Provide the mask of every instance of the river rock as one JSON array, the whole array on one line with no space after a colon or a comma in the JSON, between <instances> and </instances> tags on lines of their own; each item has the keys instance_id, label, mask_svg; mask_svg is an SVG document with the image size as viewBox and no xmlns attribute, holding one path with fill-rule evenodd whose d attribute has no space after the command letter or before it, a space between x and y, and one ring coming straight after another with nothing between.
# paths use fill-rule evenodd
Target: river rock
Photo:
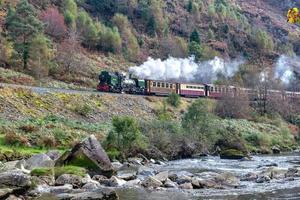
<instances>
[{"instance_id":1,"label":"river rock","mask_svg":"<svg viewBox=\"0 0 300 200\"><path fill-rule=\"evenodd\" d=\"M38 185L55 185L55 180L54 176L32 176L31 178L32 182L33 182Z\"/></svg>"},{"instance_id":2,"label":"river rock","mask_svg":"<svg viewBox=\"0 0 300 200\"><path fill-rule=\"evenodd\" d=\"M70 184L65 184L67 185L59 186L50 186L49 189L49 193L57 194L64 193L69 193L73 191L73 186Z\"/></svg>"},{"instance_id":3,"label":"river rock","mask_svg":"<svg viewBox=\"0 0 300 200\"><path fill-rule=\"evenodd\" d=\"M285 175L285 177L298 177L299 175L299 170L296 168L289 168Z\"/></svg>"},{"instance_id":4,"label":"river rock","mask_svg":"<svg viewBox=\"0 0 300 200\"><path fill-rule=\"evenodd\" d=\"M167 179L164 184L164 187L169 188L178 188L178 184L177 183L172 181L169 179Z\"/></svg>"},{"instance_id":5,"label":"river rock","mask_svg":"<svg viewBox=\"0 0 300 200\"><path fill-rule=\"evenodd\" d=\"M154 176L155 172L156 171L152 168L151 168L144 166L140 166L142 167L139 167L138 171L138 175L149 177L150 176Z\"/></svg>"},{"instance_id":6,"label":"river rock","mask_svg":"<svg viewBox=\"0 0 300 200\"><path fill-rule=\"evenodd\" d=\"M184 183L180 185L179 184L179 188L184 189L188 189L186 190L193 189L193 187L192 183Z\"/></svg>"},{"instance_id":7,"label":"river rock","mask_svg":"<svg viewBox=\"0 0 300 200\"><path fill-rule=\"evenodd\" d=\"M83 185L82 189L90 191L93 190L97 189L101 187L100 183L96 182L88 182L90 183L85 183L87 184Z\"/></svg>"},{"instance_id":8,"label":"river rock","mask_svg":"<svg viewBox=\"0 0 300 200\"><path fill-rule=\"evenodd\" d=\"M203 179L197 177L193 177L192 180L192 182L191 182L193 186L193 188L198 189L203 188L203 184L202 186L201 181L203 181Z\"/></svg>"},{"instance_id":9,"label":"river rock","mask_svg":"<svg viewBox=\"0 0 300 200\"><path fill-rule=\"evenodd\" d=\"M25 175L22 171L16 170L12 171L9 171L0 173L0 188L11 187L28 187L31 185L30 176L26 174Z\"/></svg>"},{"instance_id":10,"label":"river rock","mask_svg":"<svg viewBox=\"0 0 300 200\"><path fill-rule=\"evenodd\" d=\"M152 187L153 188L161 187L163 184L162 182L158 180L153 177L149 177L143 181L142 184L144 187L148 188Z\"/></svg>"},{"instance_id":11,"label":"river rock","mask_svg":"<svg viewBox=\"0 0 300 200\"><path fill-rule=\"evenodd\" d=\"M253 172L250 172L242 176L240 180L243 181L256 181L258 177L258 174Z\"/></svg>"},{"instance_id":12,"label":"river rock","mask_svg":"<svg viewBox=\"0 0 300 200\"><path fill-rule=\"evenodd\" d=\"M103 184L109 187L120 187L126 184L126 181L118 178L116 176L112 176L111 178L107 180L103 180L102 183L105 183Z\"/></svg>"},{"instance_id":13,"label":"river rock","mask_svg":"<svg viewBox=\"0 0 300 200\"><path fill-rule=\"evenodd\" d=\"M60 176L56 179L55 184L55 185L60 186L67 184L71 184L72 185L76 188L77 188L81 187L82 183L82 177L78 176L79 175L68 174L64 174Z\"/></svg>"},{"instance_id":14,"label":"river rock","mask_svg":"<svg viewBox=\"0 0 300 200\"><path fill-rule=\"evenodd\" d=\"M261 176L260 176L256 179L256 183L261 183L270 182L270 180L271 180L269 176L263 175Z\"/></svg>"},{"instance_id":15,"label":"river rock","mask_svg":"<svg viewBox=\"0 0 300 200\"><path fill-rule=\"evenodd\" d=\"M54 166L54 162L48 155L44 154L37 154L35 155L34 155L26 161L25 168L31 170L35 168L50 168Z\"/></svg>"},{"instance_id":16,"label":"river rock","mask_svg":"<svg viewBox=\"0 0 300 200\"><path fill-rule=\"evenodd\" d=\"M127 182L125 186L128 187L138 187L140 185L141 181L140 179L134 179L136 180L131 180Z\"/></svg>"},{"instance_id":17,"label":"river rock","mask_svg":"<svg viewBox=\"0 0 300 200\"><path fill-rule=\"evenodd\" d=\"M215 181L220 185L222 186L233 187L237 187L241 184L240 183L239 179L232 174L233 173L225 172L227 173L223 173L215 177Z\"/></svg>"},{"instance_id":18,"label":"river rock","mask_svg":"<svg viewBox=\"0 0 300 200\"><path fill-rule=\"evenodd\" d=\"M86 192L74 193L65 193L57 195L57 199L60 200L118 200L119 198L117 194L114 190L105 189L101 188L101 189L94 190L90 192Z\"/></svg>"},{"instance_id":19,"label":"river rock","mask_svg":"<svg viewBox=\"0 0 300 200\"><path fill-rule=\"evenodd\" d=\"M178 176L176 180L177 184L181 185L182 184L187 183L191 183L192 181L192 177L184 175L179 175L181 176Z\"/></svg>"},{"instance_id":20,"label":"river rock","mask_svg":"<svg viewBox=\"0 0 300 200\"><path fill-rule=\"evenodd\" d=\"M129 158L127 159L129 163L136 165L142 165L143 160L144 159L135 157L133 158Z\"/></svg>"},{"instance_id":21,"label":"river rock","mask_svg":"<svg viewBox=\"0 0 300 200\"><path fill-rule=\"evenodd\" d=\"M191 177L195 176L191 173L186 171L182 171L178 172L171 172L170 171L169 176L168 178L174 182L178 182L177 181L178 178L184 176Z\"/></svg>"},{"instance_id":22,"label":"river rock","mask_svg":"<svg viewBox=\"0 0 300 200\"><path fill-rule=\"evenodd\" d=\"M129 170L124 170L118 171L116 176L120 179L126 180L127 181L135 179L137 175L137 170L133 169L127 169Z\"/></svg>"},{"instance_id":23,"label":"river rock","mask_svg":"<svg viewBox=\"0 0 300 200\"><path fill-rule=\"evenodd\" d=\"M8 200L24 200L24 198L17 197L14 195L9 195L9 197L5 199Z\"/></svg>"},{"instance_id":24,"label":"river rock","mask_svg":"<svg viewBox=\"0 0 300 200\"><path fill-rule=\"evenodd\" d=\"M280 154L280 152L281 152L279 147L275 146L273 146L271 150L272 150L273 154Z\"/></svg>"},{"instance_id":25,"label":"river rock","mask_svg":"<svg viewBox=\"0 0 300 200\"><path fill-rule=\"evenodd\" d=\"M57 160L56 165L56 166L60 166L68 164L74 165L78 165L79 162L81 166L81 167L85 167L89 172L90 174L95 175L104 175L110 177L112 176L113 172L114 172L113 167L106 153L94 135L91 135L91 136L74 146L74 148L69 152L63 155Z\"/></svg>"},{"instance_id":26,"label":"river rock","mask_svg":"<svg viewBox=\"0 0 300 200\"><path fill-rule=\"evenodd\" d=\"M96 175L94 176L93 176L92 180L96 181L100 183L102 182L100 181L107 180L108 180L108 178L102 175Z\"/></svg>"},{"instance_id":27,"label":"river rock","mask_svg":"<svg viewBox=\"0 0 300 200\"><path fill-rule=\"evenodd\" d=\"M4 189L0 189L0 199L3 199L13 193L13 189L9 188L2 188Z\"/></svg>"},{"instance_id":28,"label":"river rock","mask_svg":"<svg viewBox=\"0 0 300 200\"><path fill-rule=\"evenodd\" d=\"M168 171L165 171L161 172L154 176L154 178L164 183L168 178L169 172Z\"/></svg>"},{"instance_id":29,"label":"river rock","mask_svg":"<svg viewBox=\"0 0 300 200\"><path fill-rule=\"evenodd\" d=\"M229 149L221 151L220 156L221 159L234 159L239 160L245 158L243 157L247 157L246 156L242 151L234 149Z\"/></svg>"},{"instance_id":30,"label":"river rock","mask_svg":"<svg viewBox=\"0 0 300 200\"><path fill-rule=\"evenodd\" d=\"M46 155L47 155L54 161L55 161L60 158L61 154L58 150L51 150L47 152Z\"/></svg>"},{"instance_id":31,"label":"river rock","mask_svg":"<svg viewBox=\"0 0 300 200\"><path fill-rule=\"evenodd\" d=\"M111 163L113 167L114 171L117 171L124 165L122 164L118 161L113 162Z\"/></svg>"}]
</instances>

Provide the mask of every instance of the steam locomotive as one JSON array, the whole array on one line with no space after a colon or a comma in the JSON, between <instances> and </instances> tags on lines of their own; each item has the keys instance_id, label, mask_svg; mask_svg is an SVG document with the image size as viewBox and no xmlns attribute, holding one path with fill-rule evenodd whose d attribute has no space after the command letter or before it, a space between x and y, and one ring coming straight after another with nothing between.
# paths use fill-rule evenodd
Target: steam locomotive
<instances>
[{"instance_id":1,"label":"steam locomotive","mask_svg":"<svg viewBox=\"0 0 300 200\"><path fill-rule=\"evenodd\" d=\"M182 83L167 81L148 80L140 79L132 77L133 76L126 77L126 75L118 72L113 72L102 71L99 76L99 83L96 89L101 92L126 93L131 94L150 95L165 96L174 93L178 94L185 97L192 97L196 98L201 97L215 98L216 99L221 98L226 95L227 96L236 96L242 94L246 94L250 100L254 100L261 99L263 95L267 95L275 98L275 97L287 99L287 98L300 99L300 92L285 91L275 90L268 90L266 94L265 93L255 89L243 88L232 86L218 85L210 84L188 83Z\"/></svg>"}]
</instances>

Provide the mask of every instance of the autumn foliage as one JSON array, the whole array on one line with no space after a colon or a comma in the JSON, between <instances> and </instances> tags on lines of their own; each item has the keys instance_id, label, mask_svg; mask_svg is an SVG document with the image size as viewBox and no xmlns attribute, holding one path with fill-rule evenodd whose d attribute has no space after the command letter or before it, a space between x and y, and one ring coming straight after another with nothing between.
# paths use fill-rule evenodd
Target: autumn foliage
<instances>
[{"instance_id":1,"label":"autumn foliage","mask_svg":"<svg viewBox=\"0 0 300 200\"><path fill-rule=\"evenodd\" d=\"M67 28L64 21L64 16L60 13L56 7L49 7L48 9L42 12L40 17L41 21L45 23L45 32L56 39L61 39L65 37L67 33Z\"/></svg>"}]
</instances>

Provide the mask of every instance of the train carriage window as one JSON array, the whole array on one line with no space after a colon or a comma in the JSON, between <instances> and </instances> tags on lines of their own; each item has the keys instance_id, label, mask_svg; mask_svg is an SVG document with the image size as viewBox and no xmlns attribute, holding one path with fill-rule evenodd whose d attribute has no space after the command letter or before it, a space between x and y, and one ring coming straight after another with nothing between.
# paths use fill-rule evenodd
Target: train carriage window
<instances>
[{"instance_id":1,"label":"train carriage window","mask_svg":"<svg viewBox=\"0 0 300 200\"><path fill-rule=\"evenodd\" d=\"M153 82L153 87L156 87L156 82Z\"/></svg>"},{"instance_id":2,"label":"train carriage window","mask_svg":"<svg viewBox=\"0 0 300 200\"><path fill-rule=\"evenodd\" d=\"M213 86L212 88L211 86L210 91L213 92L214 90Z\"/></svg>"},{"instance_id":3,"label":"train carriage window","mask_svg":"<svg viewBox=\"0 0 300 200\"><path fill-rule=\"evenodd\" d=\"M170 88L173 88L173 84L170 84Z\"/></svg>"},{"instance_id":4,"label":"train carriage window","mask_svg":"<svg viewBox=\"0 0 300 200\"><path fill-rule=\"evenodd\" d=\"M167 82L166 84L166 88L169 88L169 84Z\"/></svg>"},{"instance_id":5,"label":"train carriage window","mask_svg":"<svg viewBox=\"0 0 300 200\"><path fill-rule=\"evenodd\" d=\"M161 83L161 87L165 87L165 83Z\"/></svg>"},{"instance_id":6,"label":"train carriage window","mask_svg":"<svg viewBox=\"0 0 300 200\"><path fill-rule=\"evenodd\" d=\"M157 85L157 87L160 87L160 82L158 82Z\"/></svg>"},{"instance_id":7,"label":"train carriage window","mask_svg":"<svg viewBox=\"0 0 300 200\"><path fill-rule=\"evenodd\" d=\"M218 92L218 88L216 86L215 88L215 92Z\"/></svg>"}]
</instances>

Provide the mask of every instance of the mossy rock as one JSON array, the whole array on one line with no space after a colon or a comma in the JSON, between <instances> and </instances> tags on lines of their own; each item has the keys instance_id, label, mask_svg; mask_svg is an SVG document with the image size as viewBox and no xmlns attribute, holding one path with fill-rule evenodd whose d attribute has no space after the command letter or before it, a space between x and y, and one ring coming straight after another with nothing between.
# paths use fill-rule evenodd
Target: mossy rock
<instances>
[{"instance_id":1,"label":"mossy rock","mask_svg":"<svg viewBox=\"0 0 300 200\"><path fill-rule=\"evenodd\" d=\"M246 154L239 150L235 149L229 149L221 151L220 156L221 159L241 159L247 156Z\"/></svg>"},{"instance_id":2,"label":"mossy rock","mask_svg":"<svg viewBox=\"0 0 300 200\"><path fill-rule=\"evenodd\" d=\"M31 173L32 176L37 176L39 177L44 176L52 176L54 175L54 171L53 168L36 168L32 170Z\"/></svg>"},{"instance_id":3,"label":"mossy rock","mask_svg":"<svg viewBox=\"0 0 300 200\"><path fill-rule=\"evenodd\" d=\"M79 176L84 177L86 175L87 171L86 169L81 167L68 165L67 166L59 167L55 167L54 170L55 176L56 178L64 174L70 174Z\"/></svg>"}]
</instances>

